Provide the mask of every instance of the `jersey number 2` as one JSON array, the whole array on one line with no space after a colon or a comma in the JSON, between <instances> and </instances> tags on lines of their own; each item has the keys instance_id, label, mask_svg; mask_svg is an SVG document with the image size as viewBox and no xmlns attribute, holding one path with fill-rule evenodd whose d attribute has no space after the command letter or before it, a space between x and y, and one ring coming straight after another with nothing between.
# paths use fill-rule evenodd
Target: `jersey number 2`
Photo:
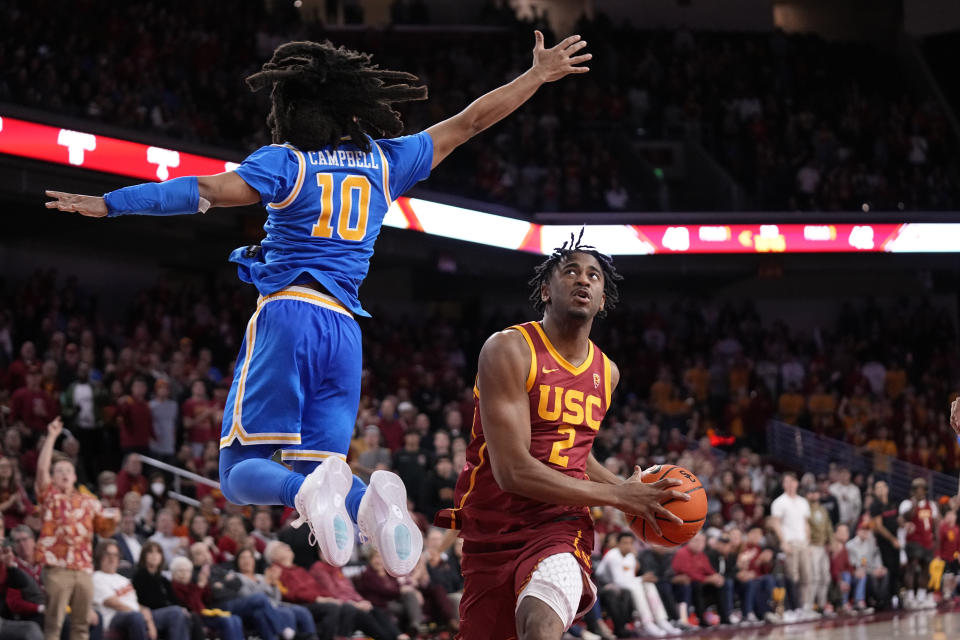
<instances>
[{"instance_id":1,"label":"jersey number 2","mask_svg":"<svg viewBox=\"0 0 960 640\"><path fill-rule=\"evenodd\" d=\"M368 223L371 186L367 178L360 175L347 175L341 180L339 211L337 218L337 234L341 239L355 242L360 241L365 237ZM332 238L334 230L331 221L334 212L333 203L333 174L329 173L316 173L317 185L321 190L321 214L311 233L312 237ZM353 193L356 189L359 193L358 201L359 209L355 227L350 225L353 209Z\"/></svg>"},{"instance_id":2,"label":"jersey number 2","mask_svg":"<svg viewBox=\"0 0 960 640\"><path fill-rule=\"evenodd\" d=\"M561 454L562 451L570 448L574 445L576 433L575 427L563 426L558 429L559 434L567 434L566 440L558 440L553 443L551 453L549 458L549 462L565 468L568 467L569 457Z\"/></svg>"}]
</instances>

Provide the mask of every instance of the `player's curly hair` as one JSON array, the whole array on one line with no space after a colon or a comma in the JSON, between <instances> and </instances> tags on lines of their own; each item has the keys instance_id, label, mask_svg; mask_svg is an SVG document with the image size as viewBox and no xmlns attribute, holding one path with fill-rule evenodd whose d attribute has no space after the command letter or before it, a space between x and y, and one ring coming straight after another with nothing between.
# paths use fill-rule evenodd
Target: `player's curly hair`
<instances>
[{"instance_id":1,"label":"player's curly hair","mask_svg":"<svg viewBox=\"0 0 960 640\"><path fill-rule=\"evenodd\" d=\"M583 253L591 255L596 259L600 266L604 276L604 292L606 299L604 308L596 315L601 318L605 317L607 311L614 309L619 301L619 291L616 283L622 280L623 276L616 270L611 257L598 251L594 246L582 244L584 229L581 229L579 236L572 234L569 242L564 242L562 246L554 249L550 256L534 268L535 275L527 282L532 287L529 299L537 313L542 314L545 309L545 304L541 297L542 285L547 282L556 268L572 253Z\"/></svg>"},{"instance_id":2,"label":"player's curly hair","mask_svg":"<svg viewBox=\"0 0 960 640\"><path fill-rule=\"evenodd\" d=\"M246 78L246 82L254 93L272 84L272 105L267 121L274 143L288 142L301 149L310 150L339 145L342 137L347 136L364 152L370 152L369 136L396 136L403 130L401 115L390 106L395 103L427 99L427 86L410 84L418 82L417 76L405 72L382 69L372 63L372 55L336 46L329 42L294 41L279 46L259 71Z\"/></svg>"}]
</instances>

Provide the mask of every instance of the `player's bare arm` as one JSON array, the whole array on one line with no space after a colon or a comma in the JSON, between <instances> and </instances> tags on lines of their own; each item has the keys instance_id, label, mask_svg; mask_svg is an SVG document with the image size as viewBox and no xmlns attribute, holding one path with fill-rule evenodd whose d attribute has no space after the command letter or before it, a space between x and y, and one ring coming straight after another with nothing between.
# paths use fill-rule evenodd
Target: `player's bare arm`
<instances>
[{"instance_id":1,"label":"player's bare arm","mask_svg":"<svg viewBox=\"0 0 960 640\"><path fill-rule=\"evenodd\" d=\"M572 35L550 49L544 48L543 33L535 31L535 46L533 50L533 64L527 71L512 81L478 98L460 113L426 129L433 141L434 151L432 167L436 167L457 147L504 118L514 111L532 97L542 84L558 80L570 74L586 73L590 69L579 65L592 59L592 54L580 53L587 43L578 35Z\"/></svg>"},{"instance_id":2,"label":"player's bare arm","mask_svg":"<svg viewBox=\"0 0 960 640\"><path fill-rule=\"evenodd\" d=\"M251 205L260 202L260 195L234 172L225 172L220 174L197 177L200 198L209 203L208 207L227 207ZM92 196L48 190L44 193L52 199L45 204L46 208L78 213L83 216L99 218L107 216L109 212L104 198L100 196Z\"/></svg>"},{"instance_id":3,"label":"player's bare arm","mask_svg":"<svg viewBox=\"0 0 960 640\"><path fill-rule=\"evenodd\" d=\"M50 470L54 446L57 439L63 431L63 423L60 416L58 416L48 424L47 436L41 449L38 457L35 483L35 487L37 494L41 493L51 484L51 474Z\"/></svg>"},{"instance_id":4,"label":"player's bare arm","mask_svg":"<svg viewBox=\"0 0 960 640\"><path fill-rule=\"evenodd\" d=\"M529 453L531 434L529 399L525 387L531 357L524 339L515 331L508 330L495 334L487 340L479 356L478 388L480 395L480 411L491 468L497 483L503 490L542 502L570 506L607 505L642 517L659 532L656 514L680 524L680 520L660 504L672 498L688 500L690 496L670 489L680 481L666 479L650 484L639 482L636 476L629 482L613 484L573 478L552 469Z\"/></svg>"}]
</instances>

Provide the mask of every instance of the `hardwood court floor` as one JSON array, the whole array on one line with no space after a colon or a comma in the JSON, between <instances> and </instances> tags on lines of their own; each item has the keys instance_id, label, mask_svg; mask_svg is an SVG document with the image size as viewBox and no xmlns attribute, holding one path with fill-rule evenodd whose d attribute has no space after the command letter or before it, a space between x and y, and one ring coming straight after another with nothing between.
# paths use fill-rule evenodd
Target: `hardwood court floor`
<instances>
[{"instance_id":1,"label":"hardwood court floor","mask_svg":"<svg viewBox=\"0 0 960 640\"><path fill-rule=\"evenodd\" d=\"M722 639L737 640L960 640L960 611L950 610L886 613L868 617L840 618L822 622L752 628L735 628L706 633L684 635L682 640L718 640Z\"/></svg>"}]
</instances>

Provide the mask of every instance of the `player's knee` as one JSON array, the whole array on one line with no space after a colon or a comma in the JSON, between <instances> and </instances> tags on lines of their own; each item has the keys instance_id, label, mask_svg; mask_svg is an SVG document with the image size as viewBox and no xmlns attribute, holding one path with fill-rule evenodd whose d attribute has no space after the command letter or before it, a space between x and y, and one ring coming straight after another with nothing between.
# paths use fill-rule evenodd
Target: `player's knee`
<instances>
[{"instance_id":1,"label":"player's knee","mask_svg":"<svg viewBox=\"0 0 960 640\"><path fill-rule=\"evenodd\" d=\"M225 465L221 465L219 472L220 490L226 500L235 504L245 504L240 502L231 485L230 478L231 467Z\"/></svg>"}]
</instances>

